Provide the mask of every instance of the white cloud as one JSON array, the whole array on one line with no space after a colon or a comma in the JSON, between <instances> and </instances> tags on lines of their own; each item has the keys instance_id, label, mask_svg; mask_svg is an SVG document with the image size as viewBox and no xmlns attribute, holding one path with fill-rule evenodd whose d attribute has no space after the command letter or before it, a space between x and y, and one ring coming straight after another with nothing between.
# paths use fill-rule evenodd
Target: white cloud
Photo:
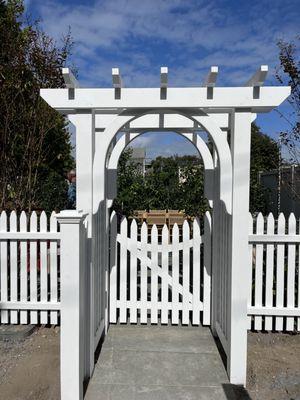
<instances>
[{"instance_id":1,"label":"white cloud","mask_svg":"<svg viewBox=\"0 0 300 400\"><path fill-rule=\"evenodd\" d=\"M159 62L170 64L170 84L177 85L191 84L198 85L210 65L220 64L220 83L242 83L259 64L275 65L277 61L276 40L282 36L288 38L296 34L298 21L296 9L298 1L292 0L284 6L279 0L274 0L271 7L264 1L245 2L234 10L234 1L230 7L225 7L223 1L207 2L203 0L123 0L98 0L93 3L86 3L69 5L55 0L46 0L35 4L42 17L45 30L57 39L71 26L76 45L74 55L75 62L78 66L80 77L85 85L109 85L111 66L120 66L128 86L149 86L159 83Z\"/></svg>"}]
</instances>

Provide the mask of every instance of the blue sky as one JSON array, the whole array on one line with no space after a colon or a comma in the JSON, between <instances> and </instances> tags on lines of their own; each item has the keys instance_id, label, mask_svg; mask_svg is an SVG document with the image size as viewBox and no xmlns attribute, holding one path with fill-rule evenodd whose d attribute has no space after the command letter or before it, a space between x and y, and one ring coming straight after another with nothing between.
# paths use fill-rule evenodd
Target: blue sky
<instances>
[{"instance_id":1,"label":"blue sky","mask_svg":"<svg viewBox=\"0 0 300 400\"><path fill-rule=\"evenodd\" d=\"M78 69L79 80L82 86L111 87L111 67L120 67L124 82L127 87L146 87L159 85L159 72L161 66L169 66L169 86L199 86L212 65L219 65L218 85L227 86L243 85L260 65L268 63L270 72L266 85L275 83L274 73L278 63L278 51L276 43L279 39L291 40L299 33L300 0L249 1L223 0L210 1L194 0L104 0L89 1L68 0L26 0L27 11L34 18L40 18L45 31L59 41L70 25L75 44L72 58ZM137 145L146 144L148 156L158 153L189 153L192 148L185 141L170 134L163 134L163 145L157 141L157 135L147 135L140 138ZM258 116L257 122L264 132L275 138L286 125L276 112ZM287 106L283 106L282 111L288 111Z\"/></svg>"}]
</instances>

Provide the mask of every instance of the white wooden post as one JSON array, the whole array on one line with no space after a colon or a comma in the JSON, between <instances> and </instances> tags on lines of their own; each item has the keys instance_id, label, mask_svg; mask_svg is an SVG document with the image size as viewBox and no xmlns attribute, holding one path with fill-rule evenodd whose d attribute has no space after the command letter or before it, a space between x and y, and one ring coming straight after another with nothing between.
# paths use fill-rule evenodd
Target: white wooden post
<instances>
[{"instance_id":1,"label":"white wooden post","mask_svg":"<svg viewBox=\"0 0 300 400\"><path fill-rule=\"evenodd\" d=\"M94 334L95 330L94 325L94 277L92 239L92 228L93 192L93 160L95 149L95 116L92 110L86 110L86 113L74 114L69 115L69 119L74 125L76 129L76 209L88 213L88 231L87 233L89 240L87 248L87 259L91 267L87 271L90 275L90 304L89 311L87 310L90 314L90 333L87 346L90 348L89 365L89 376L92 375L94 368Z\"/></svg>"},{"instance_id":2,"label":"white wooden post","mask_svg":"<svg viewBox=\"0 0 300 400\"><path fill-rule=\"evenodd\" d=\"M231 145L233 172L232 193L232 212L231 237L231 271L229 283L230 287L229 296L229 349L227 356L227 368L231 384L246 384L247 348L247 303L249 272L248 264L249 254L248 250L249 198L250 147L251 133L251 111L237 111L233 116L231 138Z\"/></svg>"},{"instance_id":3,"label":"white wooden post","mask_svg":"<svg viewBox=\"0 0 300 400\"><path fill-rule=\"evenodd\" d=\"M60 344L61 366L61 400L83 400L84 360L84 322L83 318L84 314L84 270L85 266L83 260L84 243L83 242L84 236L82 235L84 227L83 222L86 214L71 210L66 210L56 215L57 219L60 224L61 236L61 340Z\"/></svg>"}]
</instances>

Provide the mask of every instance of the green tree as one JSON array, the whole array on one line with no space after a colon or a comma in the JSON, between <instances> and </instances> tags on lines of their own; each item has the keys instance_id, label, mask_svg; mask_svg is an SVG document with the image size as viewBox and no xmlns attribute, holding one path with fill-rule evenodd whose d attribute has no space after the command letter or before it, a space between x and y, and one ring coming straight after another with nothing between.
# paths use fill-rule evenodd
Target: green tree
<instances>
[{"instance_id":1,"label":"green tree","mask_svg":"<svg viewBox=\"0 0 300 400\"><path fill-rule=\"evenodd\" d=\"M278 43L280 65L277 69L276 76L279 82L287 85L291 87L291 94L288 100L290 107L288 112L282 113L281 111L277 110L280 114L287 124L287 129L281 132L280 133L280 144L284 147L290 158L289 162L296 164L300 164L300 85L300 71L299 48L300 34L293 41L287 42L281 39Z\"/></svg>"},{"instance_id":2,"label":"green tree","mask_svg":"<svg viewBox=\"0 0 300 400\"><path fill-rule=\"evenodd\" d=\"M268 191L262 187L259 181L259 173L278 169L280 158L279 149L277 143L268 136L262 133L256 124L252 124L251 141L251 150L250 173L250 210L252 213L257 212L265 213L267 208L268 196Z\"/></svg>"},{"instance_id":3,"label":"green tree","mask_svg":"<svg viewBox=\"0 0 300 400\"><path fill-rule=\"evenodd\" d=\"M65 206L67 189L66 176L67 171L72 168L74 163L71 153L70 137L64 118L46 104L38 94L41 87L64 87L61 70L70 54L72 42L69 34L64 38L61 47L57 46L52 39L42 31L37 23L29 23L25 20L23 2L19 0L12 0L6 1L0 0L0 166L0 208L21 210L44 209L48 211Z\"/></svg>"},{"instance_id":4,"label":"green tree","mask_svg":"<svg viewBox=\"0 0 300 400\"><path fill-rule=\"evenodd\" d=\"M118 168L118 195L114 203L114 209L123 214L132 215L134 210L167 209L178 209L183 211L190 216L200 215L207 210L208 206L206 201L203 197L203 165L198 157L192 156L188 156L180 157L176 156L170 157L158 157L152 161L150 166L145 176L143 176L139 168L131 157L132 153L131 149L127 149L121 155Z\"/></svg>"}]
</instances>

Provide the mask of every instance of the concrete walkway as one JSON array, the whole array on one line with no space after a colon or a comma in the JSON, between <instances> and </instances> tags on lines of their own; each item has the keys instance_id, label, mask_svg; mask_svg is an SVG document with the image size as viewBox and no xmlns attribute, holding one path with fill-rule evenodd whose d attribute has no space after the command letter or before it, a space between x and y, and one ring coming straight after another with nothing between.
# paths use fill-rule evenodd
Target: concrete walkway
<instances>
[{"instance_id":1,"label":"concrete walkway","mask_svg":"<svg viewBox=\"0 0 300 400\"><path fill-rule=\"evenodd\" d=\"M226 400L236 398L230 396L227 389L228 379L218 351L209 329L201 327L170 327L148 326L117 326L111 326L105 341L92 379L89 384L85 400Z\"/></svg>"}]
</instances>

